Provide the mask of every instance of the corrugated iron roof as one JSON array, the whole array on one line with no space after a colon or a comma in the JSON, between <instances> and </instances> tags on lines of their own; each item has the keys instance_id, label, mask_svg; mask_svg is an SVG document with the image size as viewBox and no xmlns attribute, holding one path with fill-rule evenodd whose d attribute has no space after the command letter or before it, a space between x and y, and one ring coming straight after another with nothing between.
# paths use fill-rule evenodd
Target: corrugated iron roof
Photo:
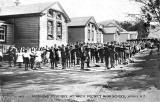
<instances>
[{"instance_id":1,"label":"corrugated iron roof","mask_svg":"<svg viewBox=\"0 0 160 102\"><path fill-rule=\"evenodd\" d=\"M81 17L71 18L71 22L67 25L70 26L85 26L87 23L92 17L92 16L88 17Z\"/></svg>"},{"instance_id":2,"label":"corrugated iron roof","mask_svg":"<svg viewBox=\"0 0 160 102\"><path fill-rule=\"evenodd\" d=\"M138 31L128 31L129 34L133 34L138 35Z\"/></svg>"},{"instance_id":3,"label":"corrugated iron roof","mask_svg":"<svg viewBox=\"0 0 160 102\"><path fill-rule=\"evenodd\" d=\"M58 2L50 2L46 3L40 3L36 4L24 5L15 6L5 7L0 8L0 16L15 15L27 14L40 13L51 6L57 3Z\"/></svg>"},{"instance_id":4,"label":"corrugated iron roof","mask_svg":"<svg viewBox=\"0 0 160 102\"><path fill-rule=\"evenodd\" d=\"M98 23L101 24L105 26L106 27L108 27L109 24L113 24L115 26L119 29L119 31L123 32L127 32L127 31L118 25L118 21L114 20L109 20L105 21ZM112 25L111 27L113 27Z\"/></svg>"},{"instance_id":5,"label":"corrugated iron roof","mask_svg":"<svg viewBox=\"0 0 160 102\"><path fill-rule=\"evenodd\" d=\"M116 21L114 20L105 20L107 21L103 21L98 24L101 24L105 26L109 24L109 23L113 23L116 24Z\"/></svg>"},{"instance_id":6,"label":"corrugated iron roof","mask_svg":"<svg viewBox=\"0 0 160 102\"><path fill-rule=\"evenodd\" d=\"M105 33L110 34L108 33L112 34L116 33L117 29L116 27L107 27L109 28L104 28L105 32Z\"/></svg>"}]
</instances>

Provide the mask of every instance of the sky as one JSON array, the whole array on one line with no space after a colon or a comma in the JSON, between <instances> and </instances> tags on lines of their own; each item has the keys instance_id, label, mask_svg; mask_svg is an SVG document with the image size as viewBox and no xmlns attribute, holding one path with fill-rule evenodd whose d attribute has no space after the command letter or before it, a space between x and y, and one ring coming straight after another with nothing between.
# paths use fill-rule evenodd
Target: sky
<instances>
[{"instance_id":1,"label":"sky","mask_svg":"<svg viewBox=\"0 0 160 102\"><path fill-rule=\"evenodd\" d=\"M19 0L21 3L21 5L32 4L36 3L53 2L59 2L62 6L70 18L77 17L83 17L90 16L94 16L96 22L99 22L107 20L111 20L113 19L118 21L122 21L131 20L131 18L130 17L126 17L128 13L133 14L139 14L140 12L139 5L138 7L137 3L132 2L129 0ZM15 1L17 0L12 0Z\"/></svg>"}]
</instances>

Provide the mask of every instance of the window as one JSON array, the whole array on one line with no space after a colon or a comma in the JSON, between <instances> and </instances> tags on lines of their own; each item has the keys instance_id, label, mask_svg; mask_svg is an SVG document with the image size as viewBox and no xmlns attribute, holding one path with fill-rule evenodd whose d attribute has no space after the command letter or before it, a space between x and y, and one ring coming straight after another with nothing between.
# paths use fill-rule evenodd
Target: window
<instances>
[{"instance_id":1,"label":"window","mask_svg":"<svg viewBox=\"0 0 160 102\"><path fill-rule=\"evenodd\" d=\"M59 13L58 11L57 16L56 18L61 20L62 18L60 11Z\"/></svg>"},{"instance_id":2,"label":"window","mask_svg":"<svg viewBox=\"0 0 160 102\"><path fill-rule=\"evenodd\" d=\"M94 24L92 24L92 28L94 28Z\"/></svg>"},{"instance_id":3,"label":"window","mask_svg":"<svg viewBox=\"0 0 160 102\"><path fill-rule=\"evenodd\" d=\"M48 10L48 16L50 17L54 17L54 13L53 10L49 9L51 10Z\"/></svg>"},{"instance_id":4,"label":"window","mask_svg":"<svg viewBox=\"0 0 160 102\"><path fill-rule=\"evenodd\" d=\"M5 41L5 27L0 27L0 41Z\"/></svg>"},{"instance_id":5,"label":"window","mask_svg":"<svg viewBox=\"0 0 160 102\"><path fill-rule=\"evenodd\" d=\"M48 37L46 38L50 39L54 39L53 34L53 21L49 20L48 21Z\"/></svg>"},{"instance_id":6,"label":"window","mask_svg":"<svg viewBox=\"0 0 160 102\"><path fill-rule=\"evenodd\" d=\"M92 41L94 41L94 31L92 29Z\"/></svg>"},{"instance_id":7,"label":"window","mask_svg":"<svg viewBox=\"0 0 160 102\"><path fill-rule=\"evenodd\" d=\"M99 33L97 33L97 43L99 40Z\"/></svg>"},{"instance_id":8,"label":"window","mask_svg":"<svg viewBox=\"0 0 160 102\"><path fill-rule=\"evenodd\" d=\"M56 36L57 40L63 39L62 38L62 23L61 22L57 22L57 38Z\"/></svg>"},{"instance_id":9,"label":"window","mask_svg":"<svg viewBox=\"0 0 160 102\"><path fill-rule=\"evenodd\" d=\"M90 23L88 23L88 27L90 27Z\"/></svg>"},{"instance_id":10,"label":"window","mask_svg":"<svg viewBox=\"0 0 160 102\"><path fill-rule=\"evenodd\" d=\"M88 41L90 41L90 30L88 30Z\"/></svg>"}]
</instances>

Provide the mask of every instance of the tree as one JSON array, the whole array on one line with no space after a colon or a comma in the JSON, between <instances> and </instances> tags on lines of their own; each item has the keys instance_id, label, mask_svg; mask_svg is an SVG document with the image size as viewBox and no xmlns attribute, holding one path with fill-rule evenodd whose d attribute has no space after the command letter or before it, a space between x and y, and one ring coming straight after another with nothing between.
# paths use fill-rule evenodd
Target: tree
<instances>
[{"instance_id":1,"label":"tree","mask_svg":"<svg viewBox=\"0 0 160 102\"><path fill-rule=\"evenodd\" d=\"M137 31L137 22L136 24L132 22L128 21L123 21L125 22L120 22L119 25L124 29L128 31Z\"/></svg>"},{"instance_id":2,"label":"tree","mask_svg":"<svg viewBox=\"0 0 160 102\"><path fill-rule=\"evenodd\" d=\"M149 34L147 30L146 29L145 22L142 20L138 20L140 21L134 22L127 21L121 22L118 24L124 29L128 31L138 31L138 38L146 38L148 35Z\"/></svg>"},{"instance_id":3,"label":"tree","mask_svg":"<svg viewBox=\"0 0 160 102\"><path fill-rule=\"evenodd\" d=\"M142 20L143 20L147 23L145 24L150 24L152 22L158 22L160 25L160 0L131 0L141 4L141 9L142 13L141 16Z\"/></svg>"},{"instance_id":4,"label":"tree","mask_svg":"<svg viewBox=\"0 0 160 102\"><path fill-rule=\"evenodd\" d=\"M146 33L147 31L149 35L149 30L151 26L153 27L154 26L150 24L152 23L150 22L156 22L156 23L159 27L160 23L160 0L131 0L129 1L133 1L140 4L141 6L141 14L128 14L129 16L134 17L139 21L144 23L143 24L144 28L143 26L142 28L146 29Z\"/></svg>"}]
</instances>

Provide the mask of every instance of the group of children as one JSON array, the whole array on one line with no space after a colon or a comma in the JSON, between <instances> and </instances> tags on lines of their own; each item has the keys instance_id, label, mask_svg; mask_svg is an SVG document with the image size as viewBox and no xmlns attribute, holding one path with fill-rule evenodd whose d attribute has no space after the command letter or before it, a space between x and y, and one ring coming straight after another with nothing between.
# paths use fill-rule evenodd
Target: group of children
<instances>
[{"instance_id":1,"label":"group of children","mask_svg":"<svg viewBox=\"0 0 160 102\"><path fill-rule=\"evenodd\" d=\"M87 67L90 67L90 65L89 65L91 61L95 61L97 63L101 61L101 63L104 63L103 59L104 61L105 59L106 66L108 69L108 64L110 63L112 68L113 67L119 63L123 63L125 60L133 55L143 47L145 47L145 43L141 42L142 43L134 43L136 42L130 43L132 42L127 43L127 44L124 43L120 45L117 43L113 43L101 44L97 43L93 44L89 43L85 44L86 43L80 43L76 42L78 43L74 45L70 45L70 44L66 46L62 45L57 47L56 44L54 46L48 47L49 46L38 48L34 47L30 48L26 48L22 47L23 48L18 48L11 46L10 46L8 51L7 53L8 55L9 65L11 68L11 62L13 61L15 67L18 63L19 68L21 68L23 63L24 65L25 63L25 70L28 70L28 67L35 70L38 68L41 68L41 64L45 65L46 63L50 63L51 69L53 69L56 67L58 67L57 64L60 63L62 67L62 69L73 67L77 64L79 66L81 61L81 69L84 69L84 65L85 61L87 63ZM128 49L126 45L130 45L129 46ZM137 47L139 44L139 50ZM110 62L107 62L109 61L110 59ZM108 46L103 46L106 45Z\"/></svg>"}]
</instances>

